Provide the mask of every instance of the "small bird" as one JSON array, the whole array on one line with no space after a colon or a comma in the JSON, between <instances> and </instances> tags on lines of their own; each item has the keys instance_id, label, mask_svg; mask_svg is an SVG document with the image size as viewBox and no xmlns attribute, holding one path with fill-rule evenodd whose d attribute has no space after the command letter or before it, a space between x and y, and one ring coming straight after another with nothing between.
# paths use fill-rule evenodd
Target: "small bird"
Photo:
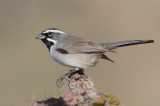
<instances>
[{"instance_id":1,"label":"small bird","mask_svg":"<svg viewBox=\"0 0 160 106\"><path fill-rule=\"evenodd\" d=\"M54 28L49 28L39 33L41 34L37 35L39 36L36 36L36 39L41 39L42 41L47 47L52 58L59 63L66 66L74 68L74 69L65 74L58 79L57 80L57 86L60 87L62 79L63 80L66 77L68 77L68 80L71 74L76 72L81 71L85 68L95 66L99 59L104 59L114 62L113 60L112 60L103 53L108 52L115 52L111 50L113 50L119 47L134 45L148 43L152 43L155 41L153 40L128 40L116 42L106 43L98 43L90 41L84 39L79 37L73 36L62 31L58 29Z\"/></svg>"}]
</instances>

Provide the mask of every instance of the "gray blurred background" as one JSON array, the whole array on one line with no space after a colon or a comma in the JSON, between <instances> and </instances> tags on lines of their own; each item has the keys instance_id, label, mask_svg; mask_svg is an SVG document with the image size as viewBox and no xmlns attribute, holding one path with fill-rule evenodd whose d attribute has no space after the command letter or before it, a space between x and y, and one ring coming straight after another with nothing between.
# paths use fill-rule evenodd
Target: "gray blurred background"
<instances>
[{"instance_id":1,"label":"gray blurred background","mask_svg":"<svg viewBox=\"0 0 160 106\"><path fill-rule=\"evenodd\" d=\"M160 0L0 0L0 67L0 106L29 106L32 101L40 100L60 94L55 82L58 77L67 72L71 68L64 67L53 61L49 54L47 49L43 43L39 40L35 40L35 36L41 31L50 27L56 27L70 34L84 38L92 41L101 42L108 42L135 39L154 39L156 43L120 48L115 51L119 53L106 53L109 57L115 61L115 64L108 61L102 60L100 62L96 67L87 69L85 71L87 75L93 79L99 90L112 92L121 102L123 106L158 106L160 97L160 43Z\"/></svg>"}]
</instances>

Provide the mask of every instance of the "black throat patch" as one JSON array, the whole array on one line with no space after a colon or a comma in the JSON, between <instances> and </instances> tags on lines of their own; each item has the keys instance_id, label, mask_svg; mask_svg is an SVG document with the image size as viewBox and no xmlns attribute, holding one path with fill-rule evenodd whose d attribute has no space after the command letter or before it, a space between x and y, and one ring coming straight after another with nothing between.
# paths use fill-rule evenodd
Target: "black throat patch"
<instances>
[{"instance_id":1,"label":"black throat patch","mask_svg":"<svg viewBox=\"0 0 160 106\"><path fill-rule=\"evenodd\" d=\"M43 42L47 47L50 52L50 48L53 44L54 46L54 43L49 41L46 39L42 39Z\"/></svg>"}]
</instances>

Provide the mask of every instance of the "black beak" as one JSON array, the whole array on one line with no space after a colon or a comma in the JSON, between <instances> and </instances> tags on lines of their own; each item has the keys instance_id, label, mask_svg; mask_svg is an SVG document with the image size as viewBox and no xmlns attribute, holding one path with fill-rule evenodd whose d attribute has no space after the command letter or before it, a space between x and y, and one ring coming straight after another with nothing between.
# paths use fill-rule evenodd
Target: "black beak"
<instances>
[{"instance_id":1,"label":"black beak","mask_svg":"<svg viewBox=\"0 0 160 106\"><path fill-rule=\"evenodd\" d=\"M45 36L40 34L41 35L37 35L36 38L37 39L45 39Z\"/></svg>"}]
</instances>

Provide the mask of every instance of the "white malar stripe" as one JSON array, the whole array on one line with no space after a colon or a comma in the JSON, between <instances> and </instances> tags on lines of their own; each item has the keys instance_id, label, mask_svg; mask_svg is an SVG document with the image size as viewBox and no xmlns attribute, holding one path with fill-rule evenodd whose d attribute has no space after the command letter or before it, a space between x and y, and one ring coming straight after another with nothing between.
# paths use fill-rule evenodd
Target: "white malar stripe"
<instances>
[{"instance_id":1,"label":"white malar stripe","mask_svg":"<svg viewBox=\"0 0 160 106\"><path fill-rule=\"evenodd\" d=\"M47 40L54 43L55 44L58 42L52 39L48 38L47 39Z\"/></svg>"},{"instance_id":2,"label":"white malar stripe","mask_svg":"<svg viewBox=\"0 0 160 106\"><path fill-rule=\"evenodd\" d=\"M54 33L66 34L62 31L58 30L47 30L43 33L53 32Z\"/></svg>"}]
</instances>

